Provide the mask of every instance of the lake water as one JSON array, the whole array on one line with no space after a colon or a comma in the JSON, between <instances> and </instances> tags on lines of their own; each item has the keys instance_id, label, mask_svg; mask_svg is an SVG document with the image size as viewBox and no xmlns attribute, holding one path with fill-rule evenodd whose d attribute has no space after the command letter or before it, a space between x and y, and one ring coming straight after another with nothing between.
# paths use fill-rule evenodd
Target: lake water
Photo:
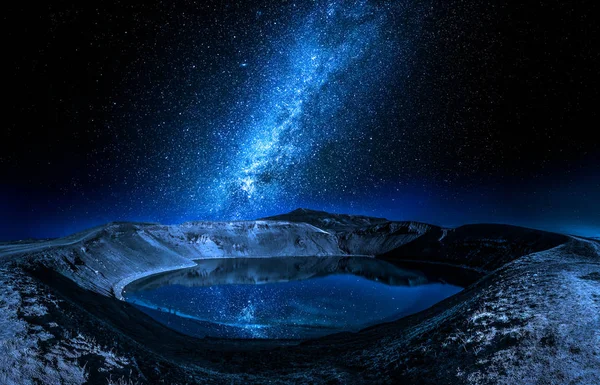
<instances>
[{"instance_id":1,"label":"lake water","mask_svg":"<svg viewBox=\"0 0 600 385\"><path fill-rule=\"evenodd\" d=\"M124 298L167 326L187 334L199 337L238 338L295 339L312 338L343 331L357 331L371 325L395 320L420 311L462 290L459 286L430 281L418 271L401 269L389 263L370 258L352 257L297 257L289 258L226 259L199 261L198 267L163 273L137 281L125 288Z\"/></svg>"}]
</instances>

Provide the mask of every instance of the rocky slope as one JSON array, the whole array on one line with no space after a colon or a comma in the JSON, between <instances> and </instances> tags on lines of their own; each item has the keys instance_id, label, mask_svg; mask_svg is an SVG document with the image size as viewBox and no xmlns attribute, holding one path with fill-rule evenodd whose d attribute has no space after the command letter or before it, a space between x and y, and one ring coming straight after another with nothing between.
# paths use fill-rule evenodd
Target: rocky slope
<instances>
[{"instance_id":1,"label":"rocky slope","mask_svg":"<svg viewBox=\"0 0 600 385\"><path fill-rule=\"evenodd\" d=\"M64 383L121 384L145 383L186 384L198 383L237 384L259 383L372 384L595 384L600 383L600 242L510 226L472 225L451 229L408 222L390 222L383 219L317 213L308 210L287 214L286 220L221 223L198 222L175 226L148 224L110 224L58 240L0 245L0 384ZM424 311L407 318L354 333L338 334L296 345L283 341L228 341L190 338L168 329L130 305L115 298L124 282L156 272L194 265L193 259L228 256L332 255L358 252L377 255L388 260L405 260L459 266L479 271L482 278L470 284L464 291Z\"/></svg>"},{"instance_id":2,"label":"rocky slope","mask_svg":"<svg viewBox=\"0 0 600 385\"><path fill-rule=\"evenodd\" d=\"M289 213L263 218L265 220L285 221L297 223L303 222L334 233L339 232L345 232L360 228L390 222L384 218L378 218L358 215L336 214L302 208L299 208Z\"/></svg>"},{"instance_id":3,"label":"rocky slope","mask_svg":"<svg viewBox=\"0 0 600 385\"><path fill-rule=\"evenodd\" d=\"M382 258L397 259L410 259L459 265L485 272L490 272L521 256L552 248L567 242L570 238L564 235L514 226L494 224L478 224L461 226L454 229L445 229L430 227L426 233L411 242L407 242L392 250L386 251L378 256Z\"/></svg>"},{"instance_id":4,"label":"rocky slope","mask_svg":"<svg viewBox=\"0 0 600 385\"><path fill-rule=\"evenodd\" d=\"M442 231L439 227L417 222L396 222L381 218L342 214L334 214L301 208L286 214L265 218L271 220L284 220L297 223L308 223L337 235L339 248L349 254L368 255L380 255L397 248L414 240L431 231Z\"/></svg>"},{"instance_id":5,"label":"rocky slope","mask_svg":"<svg viewBox=\"0 0 600 385\"><path fill-rule=\"evenodd\" d=\"M42 263L72 280L80 286L105 295L118 295L123 286L135 279L149 274L196 265L193 259L223 257L303 256L338 255L345 253L338 247L336 237L307 223L292 223L280 221L240 221L236 222L192 222L172 226L138 223L113 223L86 231L63 239L31 244L17 244L0 246L0 253L13 258L21 256L36 263Z\"/></svg>"}]
</instances>

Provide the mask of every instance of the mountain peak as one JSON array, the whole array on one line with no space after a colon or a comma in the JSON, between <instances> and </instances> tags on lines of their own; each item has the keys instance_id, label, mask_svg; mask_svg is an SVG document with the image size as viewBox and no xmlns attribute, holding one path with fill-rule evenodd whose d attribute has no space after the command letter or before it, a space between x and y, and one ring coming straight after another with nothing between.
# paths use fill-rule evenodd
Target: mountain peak
<instances>
[{"instance_id":1,"label":"mountain peak","mask_svg":"<svg viewBox=\"0 0 600 385\"><path fill-rule=\"evenodd\" d=\"M360 215L338 214L304 208L298 208L288 213L272 216L260 219L271 220L281 220L293 222L304 222L326 230L343 231L359 227L363 227L381 223L390 222L384 218L371 217Z\"/></svg>"},{"instance_id":2,"label":"mountain peak","mask_svg":"<svg viewBox=\"0 0 600 385\"><path fill-rule=\"evenodd\" d=\"M298 208L294 210L288 213L288 214L299 213L314 213L318 211L306 208Z\"/></svg>"}]
</instances>

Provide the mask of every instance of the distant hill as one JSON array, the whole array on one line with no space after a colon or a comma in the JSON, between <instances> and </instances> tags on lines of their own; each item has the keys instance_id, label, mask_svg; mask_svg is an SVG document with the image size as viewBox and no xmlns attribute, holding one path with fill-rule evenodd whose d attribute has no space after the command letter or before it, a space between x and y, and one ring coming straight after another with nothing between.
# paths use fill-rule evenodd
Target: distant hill
<instances>
[{"instance_id":1,"label":"distant hill","mask_svg":"<svg viewBox=\"0 0 600 385\"><path fill-rule=\"evenodd\" d=\"M335 214L322 211L318 211L304 208L299 208L288 213L262 218L265 220L278 220L294 222L305 222L326 230L331 230L337 232L349 231L358 227L363 227L389 222L386 218L371 217L358 215L340 214Z\"/></svg>"}]
</instances>

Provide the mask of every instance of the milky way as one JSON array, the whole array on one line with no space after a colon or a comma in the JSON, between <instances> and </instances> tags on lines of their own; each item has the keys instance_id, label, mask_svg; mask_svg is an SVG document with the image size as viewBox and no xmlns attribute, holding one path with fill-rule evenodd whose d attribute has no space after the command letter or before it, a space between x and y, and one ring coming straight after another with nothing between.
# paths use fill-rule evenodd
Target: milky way
<instances>
[{"instance_id":1,"label":"milky way","mask_svg":"<svg viewBox=\"0 0 600 385\"><path fill-rule=\"evenodd\" d=\"M218 143L215 163L220 166L211 172L217 176L213 183L200 186L204 198L199 203L220 217L247 218L275 210L289 208L292 203L298 204L301 196L312 190L325 191L333 186L341 188L335 173L328 172L322 180L314 183L307 174L315 173L321 151L327 147L339 157L338 175L349 171L344 166L352 152L338 144L349 136L367 140L368 127L360 126L343 115L368 114L373 101L365 96L392 65L403 66L392 62L402 50L403 41L391 41L382 35L382 29L389 27L388 12L400 10L387 7L376 8L363 1L354 3L330 2L316 5L294 29L288 31L273 44L275 53L267 58L251 58L257 68L257 81L249 81L248 92L261 93L252 106L243 111L250 119L235 117L231 120L243 124L225 129L239 131L234 142ZM348 111L346 106L351 98L361 99L359 111ZM251 65L244 61L243 66Z\"/></svg>"}]
</instances>

